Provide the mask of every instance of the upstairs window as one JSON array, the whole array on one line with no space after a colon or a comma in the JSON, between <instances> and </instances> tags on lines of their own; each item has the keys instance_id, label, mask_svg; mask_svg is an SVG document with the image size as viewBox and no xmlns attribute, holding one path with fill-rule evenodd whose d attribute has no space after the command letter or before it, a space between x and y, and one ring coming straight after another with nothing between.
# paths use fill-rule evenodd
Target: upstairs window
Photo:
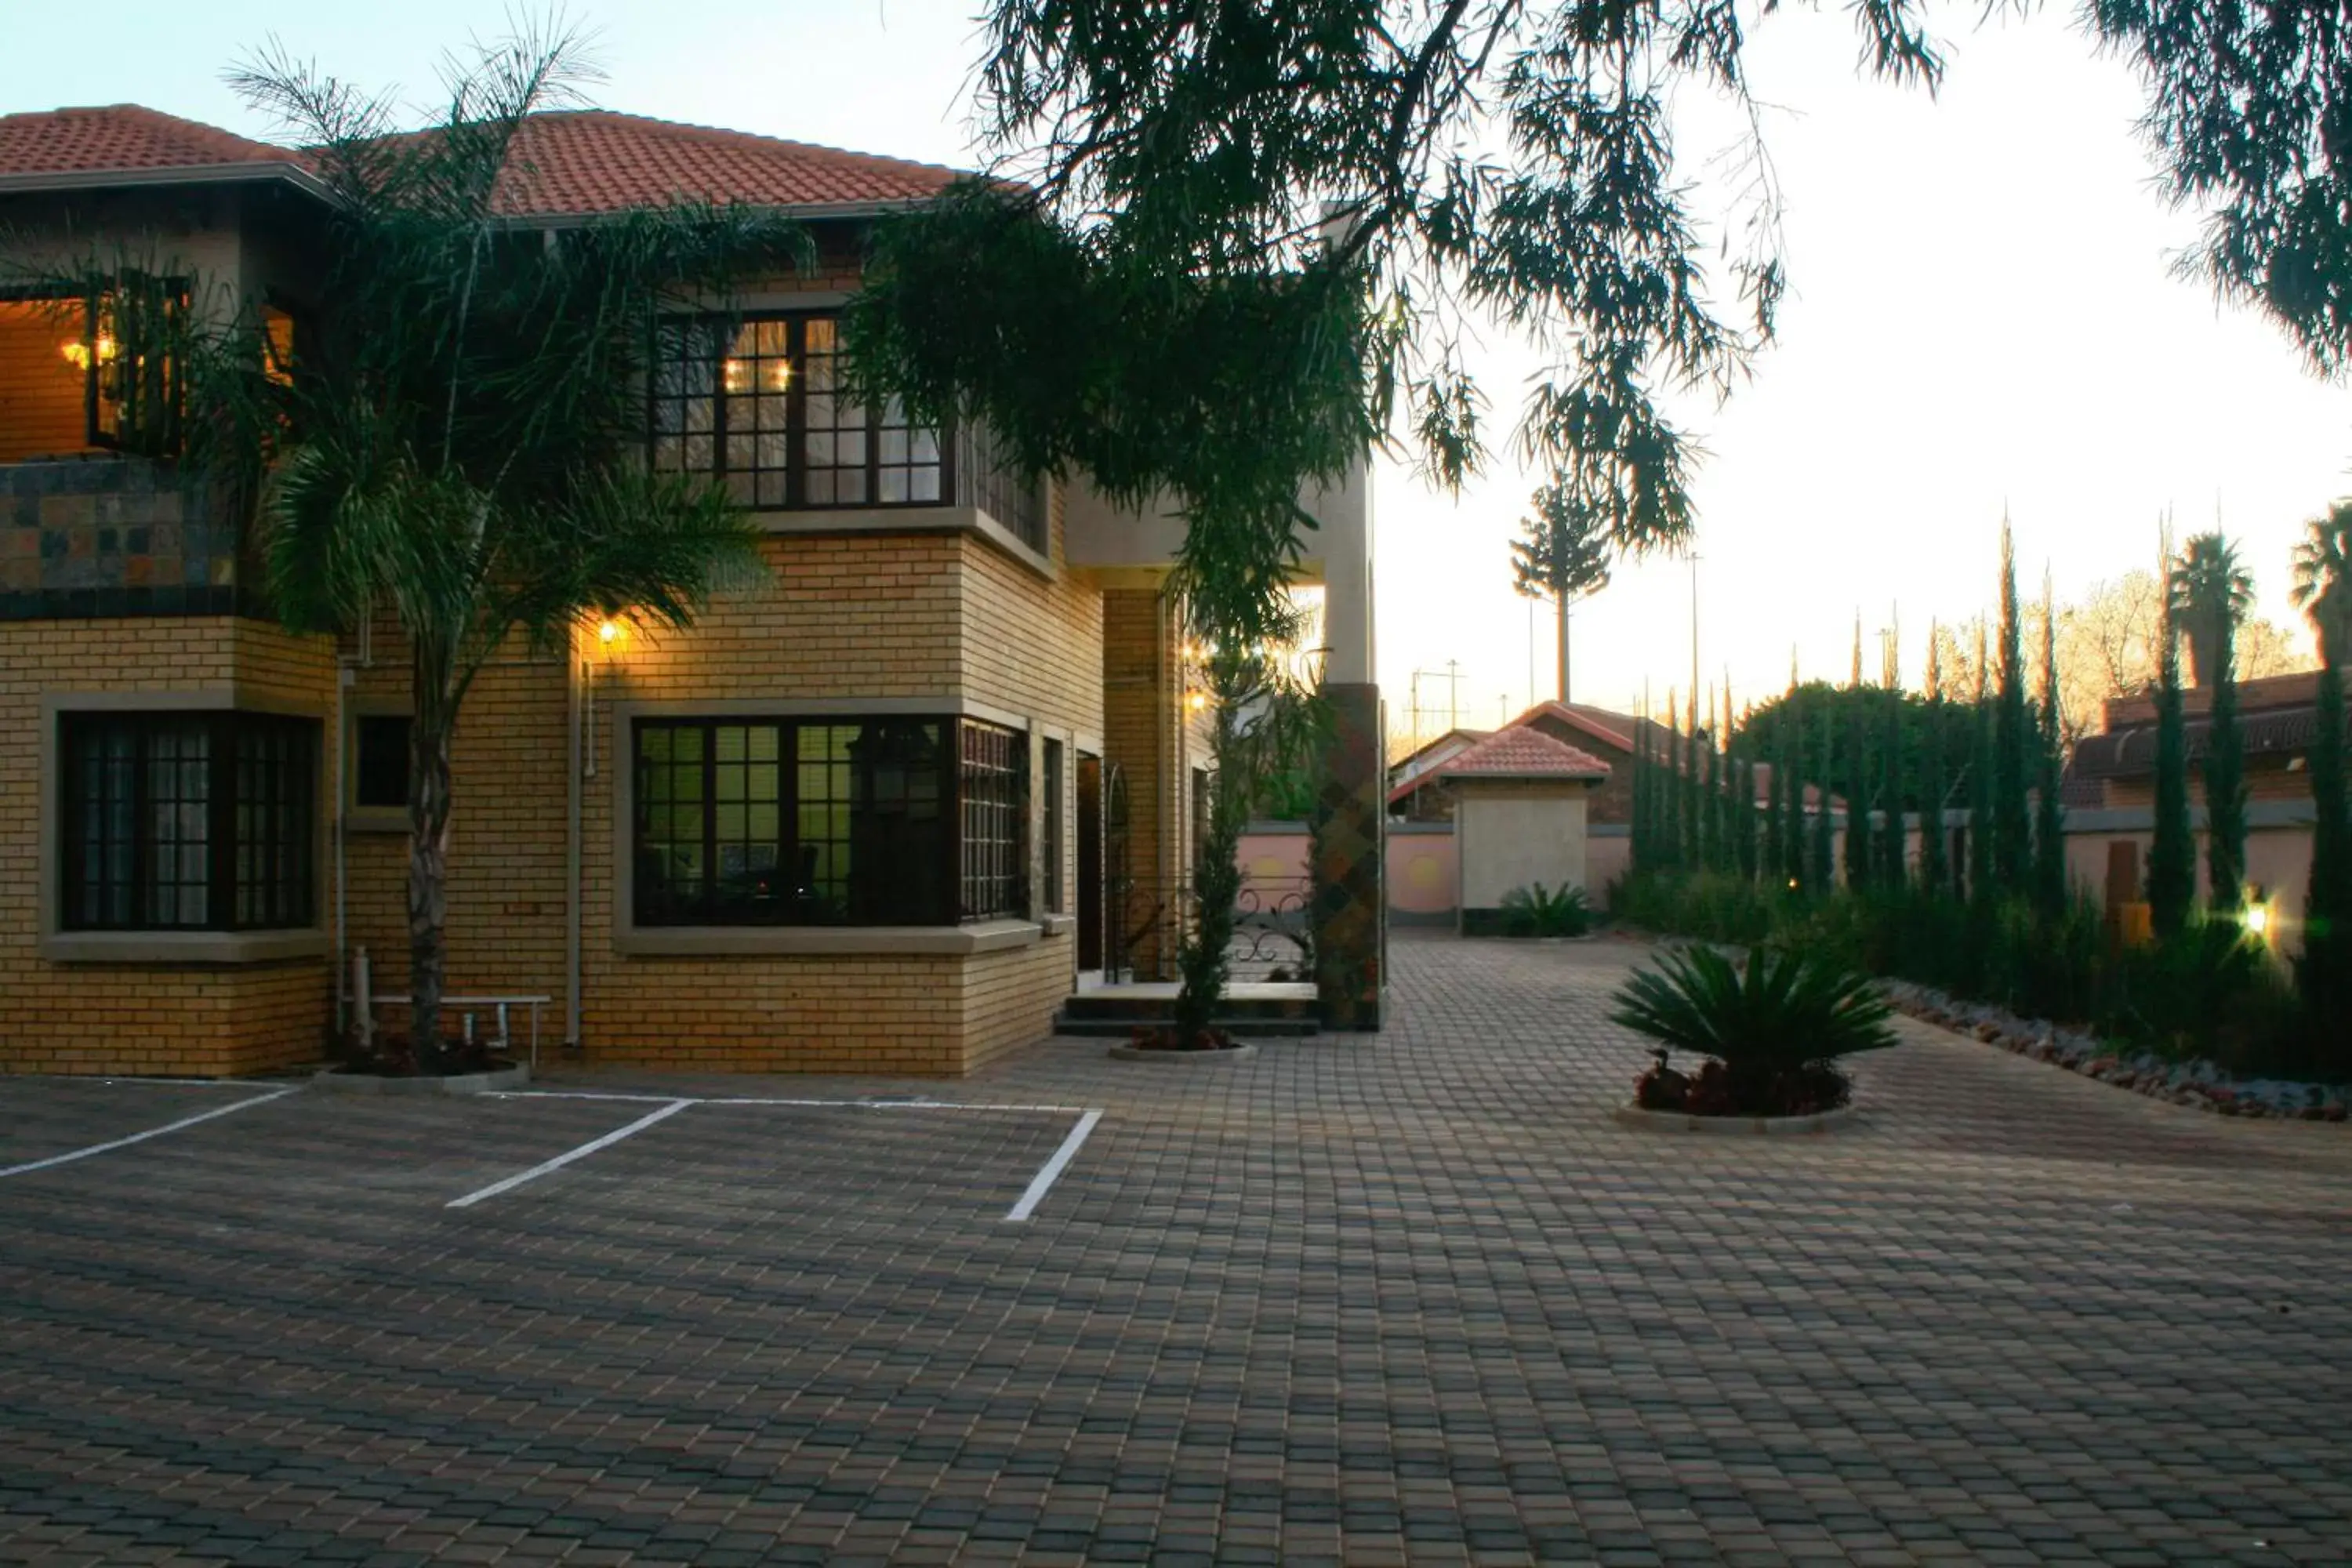
<instances>
[{"instance_id":1,"label":"upstairs window","mask_svg":"<svg viewBox=\"0 0 2352 1568\"><path fill-rule=\"evenodd\" d=\"M758 510L946 505L953 490L948 449L938 430L910 423L895 399L877 405L857 401L841 391L839 321L835 314L802 312L737 319L677 318L659 323L651 385L649 432L651 461L656 470L719 476L737 502Z\"/></svg>"},{"instance_id":2,"label":"upstairs window","mask_svg":"<svg viewBox=\"0 0 2352 1568\"><path fill-rule=\"evenodd\" d=\"M1017 732L973 721L940 718L640 721L634 734L634 913L643 925L941 925L1025 914L1026 744Z\"/></svg>"},{"instance_id":3,"label":"upstairs window","mask_svg":"<svg viewBox=\"0 0 2352 1568\"><path fill-rule=\"evenodd\" d=\"M233 711L150 713L75 712L60 716L62 840L61 926L68 931L238 931L307 927L315 921L315 812L319 724L314 721Z\"/></svg>"}]
</instances>

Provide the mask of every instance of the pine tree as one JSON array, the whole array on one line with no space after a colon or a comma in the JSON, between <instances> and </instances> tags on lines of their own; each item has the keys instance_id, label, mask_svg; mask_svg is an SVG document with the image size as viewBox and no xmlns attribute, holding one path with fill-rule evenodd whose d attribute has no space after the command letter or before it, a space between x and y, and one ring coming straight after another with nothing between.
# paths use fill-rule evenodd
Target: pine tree
<instances>
[{"instance_id":1,"label":"pine tree","mask_svg":"<svg viewBox=\"0 0 2352 1568\"><path fill-rule=\"evenodd\" d=\"M1946 792L1944 742L1946 728L1937 628L1931 623L1926 684L1927 692L1926 730L1919 751L1920 762L1917 788L1920 827L1919 883L1931 896L1941 897L1948 891L1947 848L1942 810Z\"/></svg>"},{"instance_id":2,"label":"pine tree","mask_svg":"<svg viewBox=\"0 0 2352 1568\"><path fill-rule=\"evenodd\" d=\"M2055 918L2064 912L2068 896L2063 805L2063 736L2054 652L2054 595L2045 573L2040 721L2038 726L2038 796L2035 815L2033 885L2036 903L2045 916Z\"/></svg>"},{"instance_id":3,"label":"pine tree","mask_svg":"<svg viewBox=\"0 0 2352 1568\"><path fill-rule=\"evenodd\" d=\"M2189 810L2186 736L2177 618L2168 604L2159 636L2158 680L2155 693L2158 735L2155 763L2153 837L2147 864L2147 894L2155 934L2169 938L2183 930L2195 897L2194 844Z\"/></svg>"},{"instance_id":4,"label":"pine tree","mask_svg":"<svg viewBox=\"0 0 2352 1568\"><path fill-rule=\"evenodd\" d=\"M1808 858L1807 889L1818 897L1833 889L1832 797L1832 726L1825 717L1820 726L1817 757L1819 786Z\"/></svg>"},{"instance_id":5,"label":"pine tree","mask_svg":"<svg viewBox=\"0 0 2352 1568\"><path fill-rule=\"evenodd\" d=\"M1994 715L1994 767L1992 809L1992 874L2005 889L2025 888L2031 873L2030 815L2027 806L2029 721L2022 636L2016 589L2012 540L2008 520L2004 518L2001 537L2000 637L1999 685Z\"/></svg>"},{"instance_id":6,"label":"pine tree","mask_svg":"<svg viewBox=\"0 0 2352 1568\"><path fill-rule=\"evenodd\" d=\"M2217 641L2207 752L2203 773L2208 825L2207 852L2210 905L2216 911L2233 912L2242 908L2245 859L2247 787L2244 775L2243 738L2238 717L2237 686L2234 667L2235 615L2221 617Z\"/></svg>"}]
</instances>

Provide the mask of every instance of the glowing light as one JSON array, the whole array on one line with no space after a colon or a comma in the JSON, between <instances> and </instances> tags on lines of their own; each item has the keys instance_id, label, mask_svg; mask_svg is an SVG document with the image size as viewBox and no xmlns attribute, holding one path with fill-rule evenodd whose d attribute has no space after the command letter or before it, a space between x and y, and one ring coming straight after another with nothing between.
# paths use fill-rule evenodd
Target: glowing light
<instances>
[{"instance_id":1,"label":"glowing light","mask_svg":"<svg viewBox=\"0 0 2352 1568\"><path fill-rule=\"evenodd\" d=\"M621 629L618 624L611 619L604 619L599 626L597 634L600 641L609 647L617 641L621 634Z\"/></svg>"},{"instance_id":2,"label":"glowing light","mask_svg":"<svg viewBox=\"0 0 2352 1568\"><path fill-rule=\"evenodd\" d=\"M2257 903L2249 907L2245 911L2244 925L2247 931L2257 937L2265 937L2271 921L2271 912L2268 905Z\"/></svg>"},{"instance_id":3,"label":"glowing light","mask_svg":"<svg viewBox=\"0 0 2352 1568\"><path fill-rule=\"evenodd\" d=\"M60 350L62 356L78 369L87 370L91 363L91 347L78 341L62 344ZM110 334L101 333L96 338L96 356L100 363L110 363L117 357L118 344Z\"/></svg>"},{"instance_id":4,"label":"glowing light","mask_svg":"<svg viewBox=\"0 0 2352 1568\"><path fill-rule=\"evenodd\" d=\"M1209 699L1205 693L1196 691L1188 694L1186 698L1186 707L1194 711L1199 711L1206 707Z\"/></svg>"}]
</instances>

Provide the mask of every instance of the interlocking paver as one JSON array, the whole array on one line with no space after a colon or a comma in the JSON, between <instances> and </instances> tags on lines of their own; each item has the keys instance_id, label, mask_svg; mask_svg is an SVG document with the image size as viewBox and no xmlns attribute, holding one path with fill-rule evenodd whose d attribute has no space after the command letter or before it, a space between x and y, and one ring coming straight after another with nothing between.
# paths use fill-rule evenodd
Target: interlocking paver
<instances>
[{"instance_id":1,"label":"interlocking paver","mask_svg":"<svg viewBox=\"0 0 2352 1568\"><path fill-rule=\"evenodd\" d=\"M1255 1061L1192 1070L1119 1066L1076 1041L1045 1045L940 1099L1103 1108L1103 1123L1029 1224L1001 1220L1074 1118L1046 1112L697 1107L563 1170L461 1212L445 1203L643 1116L642 1102L540 1100L417 1104L302 1095L0 1186L0 1562L463 1563L797 1562L1481 1563L2321 1563L2352 1561L2352 1434L2336 1374L2352 1349L2352 1142L2334 1127L2240 1123L2171 1108L1908 1023L1904 1046L1859 1063L1866 1116L1834 1137L1781 1142L1658 1137L1609 1122L1644 1053L1605 1017L1630 945L1469 943L1398 933L1391 1029L1380 1037L1268 1044ZM0 1080L0 1166L171 1122L240 1089ZM651 1079L576 1072L569 1087L607 1091L852 1099L908 1090L888 1079Z\"/></svg>"}]
</instances>

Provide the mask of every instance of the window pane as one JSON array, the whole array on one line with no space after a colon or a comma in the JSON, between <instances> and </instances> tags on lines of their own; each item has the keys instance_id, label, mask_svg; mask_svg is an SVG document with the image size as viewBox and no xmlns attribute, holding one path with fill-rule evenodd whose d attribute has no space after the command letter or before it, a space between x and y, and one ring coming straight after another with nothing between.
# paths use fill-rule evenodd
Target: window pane
<instances>
[{"instance_id":1,"label":"window pane","mask_svg":"<svg viewBox=\"0 0 2352 1568\"><path fill-rule=\"evenodd\" d=\"M1026 812L1028 773L1028 737L997 726L965 720L959 724L959 803L962 833L959 893L960 917L967 921L1026 914Z\"/></svg>"},{"instance_id":2,"label":"window pane","mask_svg":"<svg viewBox=\"0 0 2352 1568\"><path fill-rule=\"evenodd\" d=\"M410 719L404 715L362 715L354 724L353 804L365 807L404 807L408 801Z\"/></svg>"}]
</instances>

